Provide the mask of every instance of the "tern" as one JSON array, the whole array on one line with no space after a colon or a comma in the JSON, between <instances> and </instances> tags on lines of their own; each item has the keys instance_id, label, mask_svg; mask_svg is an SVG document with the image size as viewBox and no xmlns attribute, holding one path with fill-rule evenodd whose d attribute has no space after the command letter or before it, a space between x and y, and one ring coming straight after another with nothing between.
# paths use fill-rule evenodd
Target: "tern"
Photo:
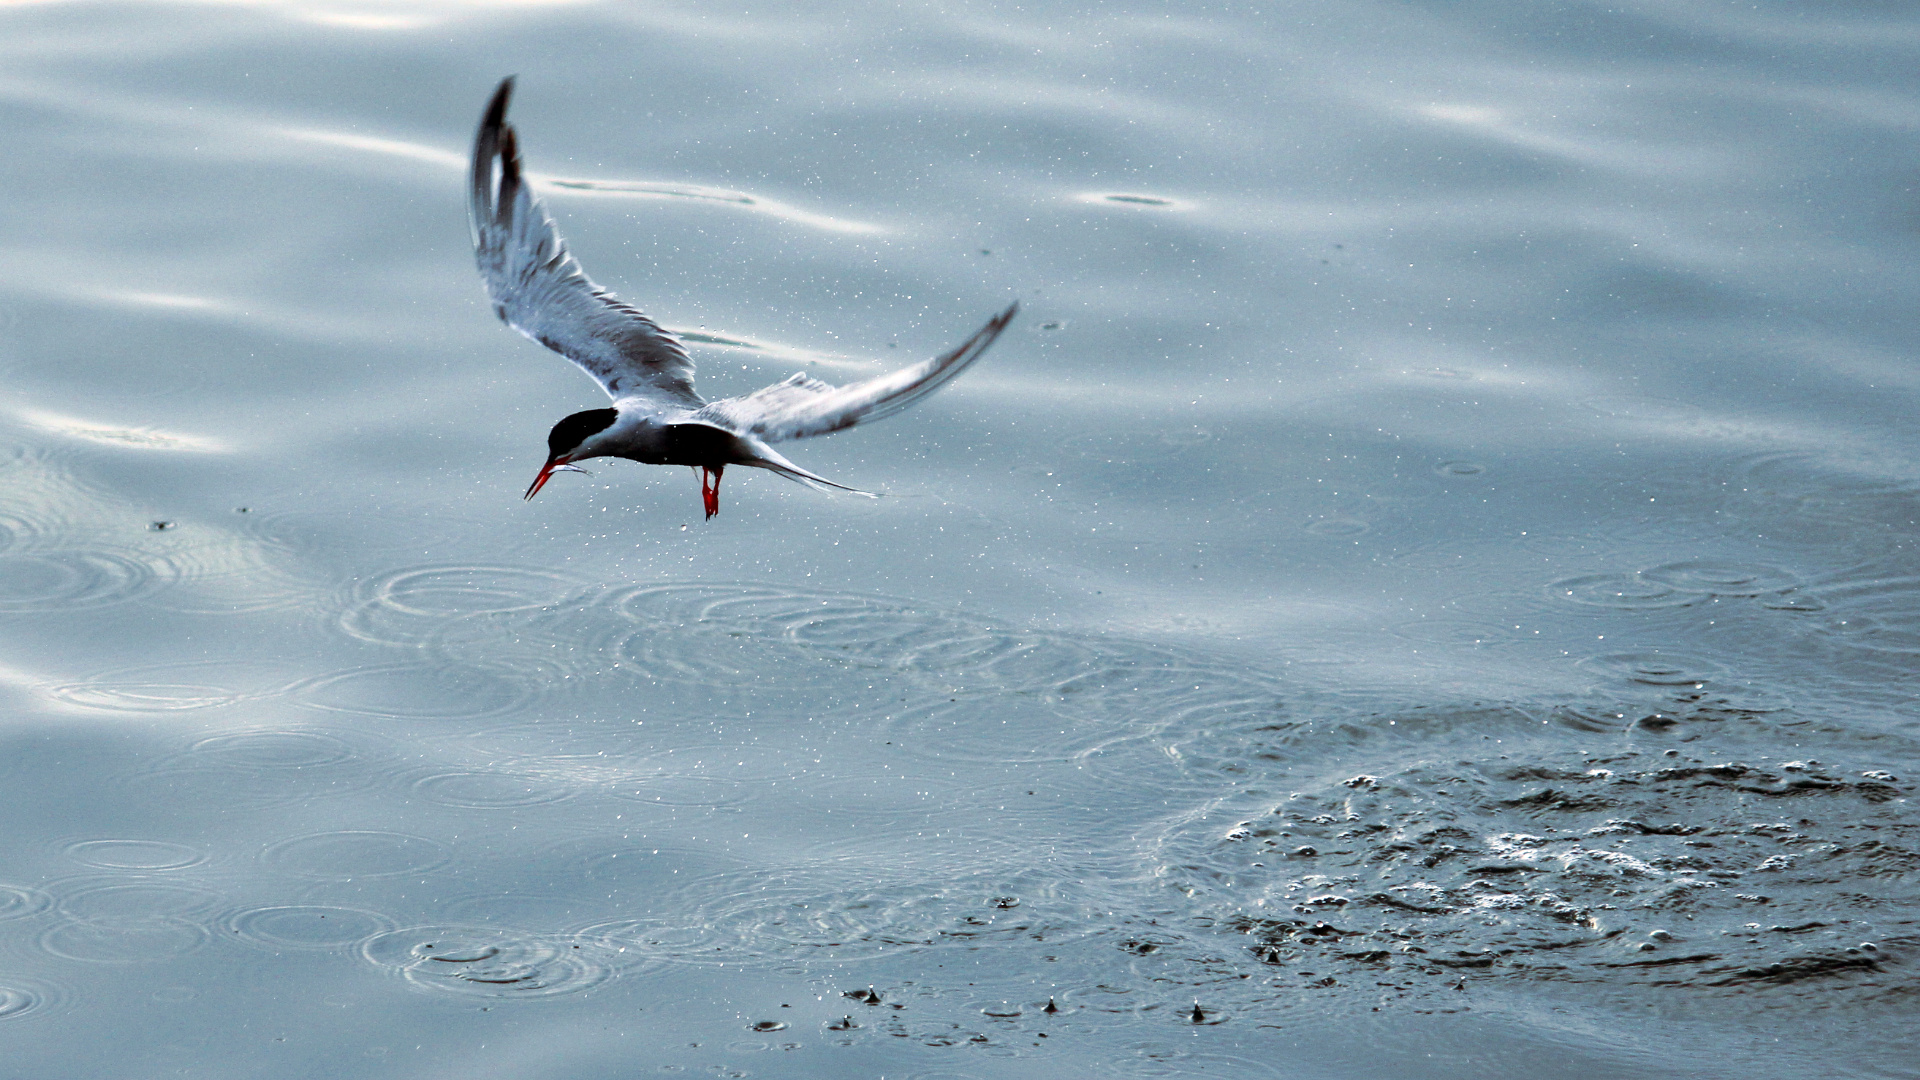
<instances>
[{"instance_id":1,"label":"tern","mask_svg":"<svg viewBox=\"0 0 1920 1080\"><path fill-rule=\"evenodd\" d=\"M609 455L651 464L692 466L699 475L707 519L718 513L718 483L728 464L763 468L812 487L873 495L811 473L783 457L769 444L833 432L896 413L936 390L977 360L1016 315L1017 301L949 353L884 376L837 388L802 372L749 394L707 402L693 390L694 364L676 336L592 281L566 247L546 209L524 178L514 129L505 119L515 80L501 81L478 126L471 165L470 220L477 262L498 317L510 327L583 367L612 399L612 406L570 414L551 427L547 460L524 495L531 500L557 471L579 471L574 462Z\"/></svg>"}]
</instances>

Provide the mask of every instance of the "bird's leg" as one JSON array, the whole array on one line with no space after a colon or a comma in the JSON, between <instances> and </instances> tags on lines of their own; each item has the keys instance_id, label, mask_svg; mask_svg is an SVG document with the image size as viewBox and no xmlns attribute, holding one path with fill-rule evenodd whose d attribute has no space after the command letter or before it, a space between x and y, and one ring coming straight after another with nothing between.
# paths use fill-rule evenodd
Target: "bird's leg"
<instances>
[{"instance_id":1,"label":"bird's leg","mask_svg":"<svg viewBox=\"0 0 1920 1080\"><path fill-rule=\"evenodd\" d=\"M724 469L724 465L716 465L710 467L700 466L703 499L706 518L710 519L717 514L719 509L718 490L721 477Z\"/></svg>"}]
</instances>

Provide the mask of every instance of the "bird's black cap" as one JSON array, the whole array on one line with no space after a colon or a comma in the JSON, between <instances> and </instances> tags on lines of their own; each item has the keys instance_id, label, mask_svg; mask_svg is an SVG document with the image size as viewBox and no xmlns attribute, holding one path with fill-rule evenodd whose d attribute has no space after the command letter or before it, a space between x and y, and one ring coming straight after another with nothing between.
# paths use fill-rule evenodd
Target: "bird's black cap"
<instances>
[{"instance_id":1,"label":"bird's black cap","mask_svg":"<svg viewBox=\"0 0 1920 1080\"><path fill-rule=\"evenodd\" d=\"M617 418L617 410L613 408L604 408L575 413L564 418L551 429L548 440L551 457L558 457L577 449L585 439L611 426Z\"/></svg>"}]
</instances>

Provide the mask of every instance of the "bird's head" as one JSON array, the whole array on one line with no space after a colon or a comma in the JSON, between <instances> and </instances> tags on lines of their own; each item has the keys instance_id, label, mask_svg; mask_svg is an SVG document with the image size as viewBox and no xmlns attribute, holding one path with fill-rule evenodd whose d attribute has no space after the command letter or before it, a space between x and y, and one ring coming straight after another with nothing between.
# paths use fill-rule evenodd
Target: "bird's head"
<instances>
[{"instance_id":1,"label":"bird's head","mask_svg":"<svg viewBox=\"0 0 1920 1080\"><path fill-rule=\"evenodd\" d=\"M553 473L565 469L572 461L599 455L590 445L596 436L612 427L618 415L615 408L602 408L569 415L554 425L548 437L550 455L539 474L529 487L524 498L531 499L544 485Z\"/></svg>"}]
</instances>

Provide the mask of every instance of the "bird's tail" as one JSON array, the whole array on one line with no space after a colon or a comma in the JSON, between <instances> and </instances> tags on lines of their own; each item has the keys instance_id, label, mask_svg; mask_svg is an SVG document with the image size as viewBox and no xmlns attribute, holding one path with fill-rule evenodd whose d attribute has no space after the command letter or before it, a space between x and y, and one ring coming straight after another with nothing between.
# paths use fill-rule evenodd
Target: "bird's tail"
<instances>
[{"instance_id":1,"label":"bird's tail","mask_svg":"<svg viewBox=\"0 0 1920 1080\"><path fill-rule=\"evenodd\" d=\"M882 497L877 493L871 492L834 482L809 471L791 462L765 444L753 445L755 457L742 463L766 469L816 490L845 492L871 498Z\"/></svg>"}]
</instances>

